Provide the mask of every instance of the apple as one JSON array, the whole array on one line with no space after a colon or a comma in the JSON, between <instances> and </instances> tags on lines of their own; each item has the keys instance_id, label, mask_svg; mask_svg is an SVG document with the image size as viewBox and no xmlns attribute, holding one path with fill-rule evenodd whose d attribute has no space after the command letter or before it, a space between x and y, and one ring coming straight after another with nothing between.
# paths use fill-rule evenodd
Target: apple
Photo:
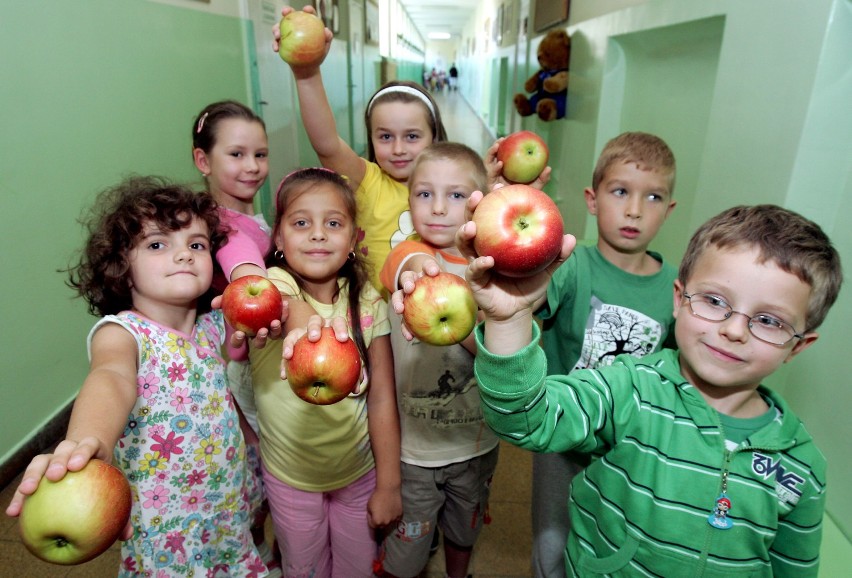
<instances>
[{"instance_id":1,"label":"apple","mask_svg":"<svg viewBox=\"0 0 852 578\"><path fill-rule=\"evenodd\" d=\"M35 492L25 498L19 520L21 538L27 549L38 558L51 563L65 565L81 564L93 559L105 551L119 538L129 519L132 501L130 485L120 470L98 459L92 459L81 471L67 472L61 480L54 482L42 478Z\"/></svg>"},{"instance_id":2,"label":"apple","mask_svg":"<svg viewBox=\"0 0 852 578\"><path fill-rule=\"evenodd\" d=\"M533 275L543 270L560 255L564 230L564 223L558 207L547 194L530 186L522 184L514 184L494 189L484 196L475 209L473 219L476 225L476 235L474 239L474 248L477 255L494 257L494 271L507 277L524 277Z\"/></svg>"},{"instance_id":3,"label":"apple","mask_svg":"<svg viewBox=\"0 0 852 578\"><path fill-rule=\"evenodd\" d=\"M270 280L258 275L249 275L239 278L228 284L223 292L221 306L226 321L234 328L245 333L250 336L254 336L261 328L268 327L275 320L280 320L283 312L283 301L278 289Z\"/></svg>"},{"instance_id":4,"label":"apple","mask_svg":"<svg viewBox=\"0 0 852 578\"><path fill-rule=\"evenodd\" d=\"M354 341L350 338L344 342L338 341L331 327L323 327L319 341L310 342L305 334L294 344L292 358L285 361L285 369L288 382L294 393L304 401L318 405L329 405L342 400L355 390L361 378L361 370L362 366L360 353Z\"/></svg>"},{"instance_id":5,"label":"apple","mask_svg":"<svg viewBox=\"0 0 852 578\"><path fill-rule=\"evenodd\" d=\"M293 65L304 65L316 62L325 54L325 27L322 20L316 15L301 11L293 11L284 16L280 23L279 55L287 63Z\"/></svg>"},{"instance_id":6,"label":"apple","mask_svg":"<svg viewBox=\"0 0 852 578\"><path fill-rule=\"evenodd\" d=\"M447 272L441 272L435 276L422 276L416 282L413 292L404 296L404 307L403 318L411 333L421 341L429 344L443 346L459 343L469 335L476 323L477 307L470 289L463 278Z\"/></svg>"},{"instance_id":7,"label":"apple","mask_svg":"<svg viewBox=\"0 0 852 578\"><path fill-rule=\"evenodd\" d=\"M497 151L497 159L503 163L502 173L505 179L513 183L529 184L537 178L547 165L549 157L549 150L543 139L531 131L523 130L508 135L500 144Z\"/></svg>"}]
</instances>

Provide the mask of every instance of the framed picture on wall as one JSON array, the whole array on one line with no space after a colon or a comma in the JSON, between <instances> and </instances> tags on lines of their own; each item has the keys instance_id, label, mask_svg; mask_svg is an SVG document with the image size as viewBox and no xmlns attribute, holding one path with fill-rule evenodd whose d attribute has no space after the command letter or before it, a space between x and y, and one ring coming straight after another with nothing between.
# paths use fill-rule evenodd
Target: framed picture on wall
<instances>
[{"instance_id":1,"label":"framed picture on wall","mask_svg":"<svg viewBox=\"0 0 852 578\"><path fill-rule=\"evenodd\" d=\"M366 22L365 31L365 44L377 46L379 45L379 10L376 0L368 0L366 3L365 18Z\"/></svg>"},{"instance_id":2,"label":"framed picture on wall","mask_svg":"<svg viewBox=\"0 0 852 578\"><path fill-rule=\"evenodd\" d=\"M569 16L570 0L549 0L535 2L534 17L533 25L536 32L540 32L557 24L567 21Z\"/></svg>"},{"instance_id":3,"label":"framed picture on wall","mask_svg":"<svg viewBox=\"0 0 852 578\"><path fill-rule=\"evenodd\" d=\"M312 0L312 4L317 14L323 21L324 25L332 31L336 36L340 31L340 19L339 0Z\"/></svg>"}]
</instances>

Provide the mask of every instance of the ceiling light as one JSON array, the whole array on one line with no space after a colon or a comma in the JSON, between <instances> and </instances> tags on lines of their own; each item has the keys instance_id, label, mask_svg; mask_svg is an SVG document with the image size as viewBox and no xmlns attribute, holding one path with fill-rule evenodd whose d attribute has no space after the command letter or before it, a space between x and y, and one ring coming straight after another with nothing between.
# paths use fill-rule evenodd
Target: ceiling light
<instances>
[{"instance_id":1,"label":"ceiling light","mask_svg":"<svg viewBox=\"0 0 852 578\"><path fill-rule=\"evenodd\" d=\"M436 40L447 40L451 38L451 34L447 32L429 32L427 36L429 39Z\"/></svg>"}]
</instances>

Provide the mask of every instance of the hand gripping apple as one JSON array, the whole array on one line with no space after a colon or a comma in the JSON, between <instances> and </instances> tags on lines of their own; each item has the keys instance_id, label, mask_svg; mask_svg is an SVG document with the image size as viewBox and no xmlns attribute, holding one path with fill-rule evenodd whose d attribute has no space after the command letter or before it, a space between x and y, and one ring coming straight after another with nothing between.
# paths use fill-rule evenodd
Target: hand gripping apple
<instances>
[{"instance_id":1,"label":"hand gripping apple","mask_svg":"<svg viewBox=\"0 0 852 578\"><path fill-rule=\"evenodd\" d=\"M270 326L273 321L281 319L283 308L283 301L280 293L275 285L266 278L256 275L249 275L239 278L230 283L225 289L222 296L222 310L226 321L235 329L243 332L250 336L256 335L260 329Z\"/></svg>"},{"instance_id":2,"label":"hand gripping apple","mask_svg":"<svg viewBox=\"0 0 852 578\"><path fill-rule=\"evenodd\" d=\"M462 341L471 333L476 321L477 307L470 289L464 279L448 272L441 272L435 276L425 275L416 280L414 291L404 297L403 319L413 335L421 341L434 345L452 345Z\"/></svg>"},{"instance_id":3,"label":"hand gripping apple","mask_svg":"<svg viewBox=\"0 0 852 578\"><path fill-rule=\"evenodd\" d=\"M285 369L288 382L294 393L306 402L318 405L327 405L339 402L355 390L361 378L361 357L355 342L351 339L341 342L336 339L334 331L331 327L323 327L319 341L311 342L305 333L294 345L292 357L285 361Z\"/></svg>"},{"instance_id":4,"label":"hand gripping apple","mask_svg":"<svg viewBox=\"0 0 852 578\"><path fill-rule=\"evenodd\" d=\"M325 28L322 20L314 14L301 11L293 11L284 16L280 22L279 56L287 63L293 65L304 65L316 62L324 55L325 47Z\"/></svg>"},{"instance_id":5,"label":"hand gripping apple","mask_svg":"<svg viewBox=\"0 0 852 578\"><path fill-rule=\"evenodd\" d=\"M27 549L38 558L55 564L66 565L80 564L93 559L105 551L118 539L129 520L132 502L131 490L128 482L120 470L98 459L92 459L82 470L75 472L68 471L61 480L55 482L42 478L36 491L25 499L19 520L21 538Z\"/></svg>"},{"instance_id":6,"label":"hand gripping apple","mask_svg":"<svg viewBox=\"0 0 852 578\"><path fill-rule=\"evenodd\" d=\"M560 255L564 226L562 217L557 206L547 194L528 185L514 184L498 188L483 197L474 211L473 220L476 225L476 235L474 239L474 248L478 256L491 256L494 260L494 271L506 277L527 277L542 271Z\"/></svg>"},{"instance_id":7,"label":"hand gripping apple","mask_svg":"<svg viewBox=\"0 0 852 578\"><path fill-rule=\"evenodd\" d=\"M535 180L546 167L549 157L549 150L543 139L533 132L525 130L510 134L500 143L496 155L497 160L503 163L502 174L505 179L513 183L529 184Z\"/></svg>"}]
</instances>

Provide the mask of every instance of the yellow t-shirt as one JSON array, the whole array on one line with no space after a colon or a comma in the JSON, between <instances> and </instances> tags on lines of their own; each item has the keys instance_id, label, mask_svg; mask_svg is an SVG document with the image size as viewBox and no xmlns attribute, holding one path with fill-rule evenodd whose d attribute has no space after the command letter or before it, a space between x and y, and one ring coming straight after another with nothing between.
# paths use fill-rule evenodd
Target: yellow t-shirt
<instances>
[{"instance_id":1,"label":"yellow t-shirt","mask_svg":"<svg viewBox=\"0 0 852 578\"><path fill-rule=\"evenodd\" d=\"M374 468L367 421L367 388L364 383L358 388L358 392L332 405L321 406L307 403L294 394L286 381L280 379L281 357L281 340L273 340L262 349L250 349L250 362L260 429L261 454L264 465L276 478L300 490L315 492L329 491L347 486ZM341 279L340 293L334 305L321 303L300 292L292 276L280 268L269 268L269 277L283 294L303 298L324 318L347 315L348 305L347 284ZM390 330L386 304L375 289L368 285L361 294L361 325L365 342L368 348L373 338L388 334Z\"/></svg>"},{"instance_id":2,"label":"yellow t-shirt","mask_svg":"<svg viewBox=\"0 0 852 578\"><path fill-rule=\"evenodd\" d=\"M367 162L365 175L356 192L358 237L359 241L358 248L366 258L370 267L370 279L376 289L381 292L382 288L379 275L385 260L393 247L415 234L409 208L407 185L394 180L375 163Z\"/></svg>"}]
</instances>

